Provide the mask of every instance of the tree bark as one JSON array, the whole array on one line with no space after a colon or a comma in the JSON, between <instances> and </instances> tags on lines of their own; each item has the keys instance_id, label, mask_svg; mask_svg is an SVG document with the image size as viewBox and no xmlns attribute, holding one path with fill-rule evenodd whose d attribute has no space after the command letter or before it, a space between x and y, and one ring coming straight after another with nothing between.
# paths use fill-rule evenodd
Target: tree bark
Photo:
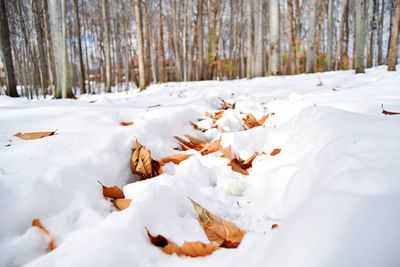
<instances>
[{"instance_id":1,"label":"tree bark","mask_svg":"<svg viewBox=\"0 0 400 267\"><path fill-rule=\"evenodd\" d=\"M388 56L388 71L396 71L397 58L398 42L399 29L400 19L400 0L395 0L394 9L394 14L392 20L391 36L389 45Z\"/></svg>"},{"instance_id":2,"label":"tree bark","mask_svg":"<svg viewBox=\"0 0 400 267\"><path fill-rule=\"evenodd\" d=\"M291 74L295 74L296 72L296 52L295 31L295 27L293 17L293 1L291 0L287 0L288 10L288 27L289 25L288 31L289 51L288 73Z\"/></svg>"},{"instance_id":3,"label":"tree bark","mask_svg":"<svg viewBox=\"0 0 400 267\"><path fill-rule=\"evenodd\" d=\"M328 37L327 36L328 42L327 46L328 62L327 67L328 71L331 71L332 70L333 60L333 44L334 24L334 19L333 15L334 5L334 0L329 0L328 5L328 27L327 31Z\"/></svg>"},{"instance_id":4,"label":"tree bark","mask_svg":"<svg viewBox=\"0 0 400 267\"><path fill-rule=\"evenodd\" d=\"M255 0L254 11L254 24L255 28L254 37L254 50L255 54L254 61L254 67L253 76L259 77L263 76L263 61L264 57L263 50L264 52L263 45L263 24L264 26L263 19L263 1L261 0Z\"/></svg>"},{"instance_id":5,"label":"tree bark","mask_svg":"<svg viewBox=\"0 0 400 267\"><path fill-rule=\"evenodd\" d=\"M252 78L253 76L253 71L252 66L253 66L252 62L254 57L254 29L253 20L254 8L254 4L253 0L249 0L249 2L247 6L247 50L246 71L246 77L248 78Z\"/></svg>"},{"instance_id":6,"label":"tree bark","mask_svg":"<svg viewBox=\"0 0 400 267\"><path fill-rule=\"evenodd\" d=\"M83 59L82 45L81 38L81 26L79 12L79 7L78 0L73 0L74 7L75 21L76 19L77 34L78 54L79 59L80 79L80 84L81 94L85 94L86 93L86 89L85 82L86 82L85 75L85 71Z\"/></svg>"},{"instance_id":7,"label":"tree bark","mask_svg":"<svg viewBox=\"0 0 400 267\"><path fill-rule=\"evenodd\" d=\"M144 59L144 42L143 33L141 4L141 0L135 0L135 9L136 31L136 36L138 45L139 77L139 86L140 90L144 90L146 86L145 70Z\"/></svg>"},{"instance_id":8,"label":"tree bark","mask_svg":"<svg viewBox=\"0 0 400 267\"><path fill-rule=\"evenodd\" d=\"M383 54L382 50L383 46L383 34L384 22L385 4L385 0L381 0L381 9L378 26L377 40L377 44L378 48L377 55L378 65L382 65L384 64L383 59Z\"/></svg>"},{"instance_id":9,"label":"tree bark","mask_svg":"<svg viewBox=\"0 0 400 267\"><path fill-rule=\"evenodd\" d=\"M16 87L17 85L14 68L10 39L10 35L6 5L5 0L0 0L0 41L1 49L3 53L3 57L5 65L6 72L7 88L7 95L14 97L19 97Z\"/></svg>"},{"instance_id":10,"label":"tree bark","mask_svg":"<svg viewBox=\"0 0 400 267\"><path fill-rule=\"evenodd\" d=\"M311 0L310 3L309 23L308 36L307 58L306 65L306 72L309 73L314 73L315 71L315 43L316 23L316 6L318 2L315 0Z\"/></svg>"},{"instance_id":11,"label":"tree bark","mask_svg":"<svg viewBox=\"0 0 400 267\"><path fill-rule=\"evenodd\" d=\"M106 77L105 88L105 92L110 93L111 91L111 83L112 79L111 66L111 44L110 29L110 25L109 4L109 0L103 0L102 10L103 20L105 32L104 31L105 43L105 49L106 71Z\"/></svg>"},{"instance_id":12,"label":"tree bark","mask_svg":"<svg viewBox=\"0 0 400 267\"><path fill-rule=\"evenodd\" d=\"M363 73L365 72L364 67L364 57L365 35L365 26L364 28L365 20L365 1L363 0L356 0L355 3L356 22L355 25L355 72L358 73Z\"/></svg>"},{"instance_id":13,"label":"tree bark","mask_svg":"<svg viewBox=\"0 0 400 267\"><path fill-rule=\"evenodd\" d=\"M280 24L279 19L280 15L279 8L279 0L270 0L269 21L270 25L270 47L269 68L269 74L273 75L277 75L279 73L280 61Z\"/></svg>"},{"instance_id":14,"label":"tree bark","mask_svg":"<svg viewBox=\"0 0 400 267\"><path fill-rule=\"evenodd\" d=\"M165 66L165 57L164 42L164 38L163 19L163 15L162 0L159 0L160 11L159 12L159 46L158 44L159 50L159 58L158 56L159 62L158 61L159 67L159 79L161 83L163 83L167 81Z\"/></svg>"}]
</instances>

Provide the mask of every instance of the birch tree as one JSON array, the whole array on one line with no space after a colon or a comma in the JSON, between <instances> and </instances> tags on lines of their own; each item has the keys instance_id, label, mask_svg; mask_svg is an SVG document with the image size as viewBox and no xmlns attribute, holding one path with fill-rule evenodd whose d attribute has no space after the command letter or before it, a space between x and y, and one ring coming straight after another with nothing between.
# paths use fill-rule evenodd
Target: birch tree
<instances>
[{"instance_id":1,"label":"birch tree","mask_svg":"<svg viewBox=\"0 0 400 267\"><path fill-rule=\"evenodd\" d=\"M142 17L141 4L141 0L134 0L135 2L135 9L136 31L136 36L138 48L138 53L139 75L139 86L140 90L144 90L146 86L145 72L144 57L144 43L143 32Z\"/></svg>"},{"instance_id":2,"label":"birch tree","mask_svg":"<svg viewBox=\"0 0 400 267\"><path fill-rule=\"evenodd\" d=\"M308 44L307 51L306 72L309 73L314 73L315 71L315 44L316 22L316 6L318 2L315 0L310 0L309 12L308 31Z\"/></svg>"},{"instance_id":3,"label":"birch tree","mask_svg":"<svg viewBox=\"0 0 400 267\"><path fill-rule=\"evenodd\" d=\"M279 8L279 0L269 0L269 18L270 34L269 51L270 51L268 71L270 75L276 75L279 73L280 61L280 26L279 19L280 15Z\"/></svg>"}]
</instances>

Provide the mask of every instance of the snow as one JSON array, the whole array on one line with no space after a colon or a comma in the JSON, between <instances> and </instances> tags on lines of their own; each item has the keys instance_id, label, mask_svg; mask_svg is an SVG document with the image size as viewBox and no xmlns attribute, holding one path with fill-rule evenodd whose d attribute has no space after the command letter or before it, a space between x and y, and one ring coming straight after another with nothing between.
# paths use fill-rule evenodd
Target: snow
<instances>
[{"instance_id":1,"label":"snow","mask_svg":"<svg viewBox=\"0 0 400 267\"><path fill-rule=\"evenodd\" d=\"M45 100L29 101L0 96L0 266L304 266L399 266L400 226L400 116L381 115L381 103L389 110L400 111L400 72L387 72L385 67L377 67L359 75L346 71L261 78L246 80L173 83L152 86L144 92L132 91L121 93L82 96L77 100ZM221 138L223 146L231 145L234 153L245 159L255 152L260 152L247 176L234 172L227 165L228 161L216 153L204 156L195 151L184 152L193 155L178 165L166 164L163 175L141 182L131 172L129 162L132 148L137 140L151 150L154 159L174 154L178 144L172 136L185 134L209 140ZM247 232L238 249L221 249L206 257L196 258L167 255L148 241L145 226L154 234L161 234L180 245L185 241L208 241L189 200L189 196L215 214L234 223ZM103 197L97 179L109 186L116 185L122 188L127 198L134 201L128 209L119 212ZM217 111L221 104L220 98L236 105L235 109L227 110L214 129L210 118L202 121L198 125L209 130L204 134L194 130L188 123L204 117L205 112ZM33 218L40 218L58 244L58 248L51 252L46 251L47 241L42 232L30 226ZM245 130L242 119L250 111L256 118L274 112L263 126ZM22 140L12 135L18 132L44 131L57 130L57 135L37 140ZM275 156L268 155L274 148L282 148L281 153ZM134 126L119 126L120 121L134 121ZM270 230L276 222L280 228Z\"/></svg>"}]
</instances>

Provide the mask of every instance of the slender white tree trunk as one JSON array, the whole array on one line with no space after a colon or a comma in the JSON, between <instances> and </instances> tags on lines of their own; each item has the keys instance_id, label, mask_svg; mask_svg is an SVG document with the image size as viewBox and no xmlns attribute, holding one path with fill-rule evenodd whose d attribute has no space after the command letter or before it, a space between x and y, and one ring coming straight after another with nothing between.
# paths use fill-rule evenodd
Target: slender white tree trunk
<instances>
[{"instance_id":1,"label":"slender white tree trunk","mask_svg":"<svg viewBox=\"0 0 400 267\"><path fill-rule=\"evenodd\" d=\"M363 73L365 72L364 67L364 55L365 33L365 7L366 1L362 0L355 0L355 11L356 17L355 30L355 72L358 73Z\"/></svg>"},{"instance_id":2,"label":"slender white tree trunk","mask_svg":"<svg viewBox=\"0 0 400 267\"><path fill-rule=\"evenodd\" d=\"M139 86L140 90L144 90L146 85L145 75L144 56L144 48L143 27L142 23L141 4L141 0L135 0L135 8L136 30L136 35L138 46L138 50L139 72Z\"/></svg>"},{"instance_id":3,"label":"slender white tree trunk","mask_svg":"<svg viewBox=\"0 0 400 267\"><path fill-rule=\"evenodd\" d=\"M314 73L315 71L315 43L316 23L316 9L317 1L315 0L310 0L309 15L309 19L308 40L307 58L306 65L306 72L309 73Z\"/></svg>"},{"instance_id":4,"label":"slender white tree trunk","mask_svg":"<svg viewBox=\"0 0 400 267\"><path fill-rule=\"evenodd\" d=\"M280 14L279 9L279 0L270 0L269 2L270 6L269 15L270 37L269 49L270 53L269 62L269 74L273 75L277 75L279 71L280 61L280 27L279 18Z\"/></svg>"},{"instance_id":5,"label":"slender white tree trunk","mask_svg":"<svg viewBox=\"0 0 400 267\"><path fill-rule=\"evenodd\" d=\"M255 0L254 13L255 17L254 22L255 29L254 48L255 48L254 67L253 75L258 77L263 76L263 57L264 59L263 50L263 24L263 1L261 0Z\"/></svg>"}]
</instances>

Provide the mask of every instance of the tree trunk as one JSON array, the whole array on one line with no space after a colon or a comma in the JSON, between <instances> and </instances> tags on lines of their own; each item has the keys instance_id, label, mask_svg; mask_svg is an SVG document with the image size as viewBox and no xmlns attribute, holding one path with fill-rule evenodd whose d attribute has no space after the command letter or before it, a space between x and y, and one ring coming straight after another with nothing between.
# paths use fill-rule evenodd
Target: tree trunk
<instances>
[{"instance_id":1,"label":"tree trunk","mask_svg":"<svg viewBox=\"0 0 400 267\"><path fill-rule=\"evenodd\" d=\"M263 46L263 1L261 0L255 0L254 12L254 24L255 28L254 41L254 50L255 54L254 61L254 68L253 75L257 77L259 77L263 76L263 61L264 57L263 52L264 51Z\"/></svg>"},{"instance_id":2,"label":"tree trunk","mask_svg":"<svg viewBox=\"0 0 400 267\"><path fill-rule=\"evenodd\" d=\"M380 14L378 26L377 41L378 50L377 55L378 61L378 65L382 65L384 64L383 59L383 54L382 50L383 44L383 36L384 22L385 4L385 0L381 0L381 12Z\"/></svg>"},{"instance_id":3,"label":"tree trunk","mask_svg":"<svg viewBox=\"0 0 400 267\"><path fill-rule=\"evenodd\" d=\"M277 75L279 73L280 61L280 24L279 19L280 15L279 8L279 0L270 0L269 21L270 25L270 47L269 68L269 74L273 75Z\"/></svg>"},{"instance_id":4,"label":"tree trunk","mask_svg":"<svg viewBox=\"0 0 400 267\"><path fill-rule=\"evenodd\" d=\"M329 0L328 5L328 27L327 31L328 37L327 36L328 42L327 46L328 62L328 71L330 71L332 70L333 60L333 45L334 25L334 18L333 14L334 6L334 0Z\"/></svg>"},{"instance_id":5,"label":"tree trunk","mask_svg":"<svg viewBox=\"0 0 400 267\"><path fill-rule=\"evenodd\" d=\"M10 39L10 34L5 0L0 0L0 46L3 53L3 58L5 65L6 72L7 88L7 95L14 97L19 97L16 87L17 86L14 69Z\"/></svg>"},{"instance_id":6,"label":"tree trunk","mask_svg":"<svg viewBox=\"0 0 400 267\"><path fill-rule=\"evenodd\" d=\"M199 80L203 80L204 78L204 52L203 54L204 49L204 45L203 22L203 0L198 0L198 8L197 6L198 15L197 34L198 40L197 38L198 43L197 60L197 64Z\"/></svg>"},{"instance_id":7,"label":"tree trunk","mask_svg":"<svg viewBox=\"0 0 400 267\"><path fill-rule=\"evenodd\" d=\"M144 59L145 65L145 73L146 87L151 81L155 81L151 74L152 68L151 69L152 61L151 50L150 31L150 27L148 17L148 1L146 0L142 0L143 5L142 5L141 9L142 13L142 18L143 24L142 22L143 29L144 43L145 55Z\"/></svg>"},{"instance_id":8,"label":"tree trunk","mask_svg":"<svg viewBox=\"0 0 400 267\"><path fill-rule=\"evenodd\" d=\"M378 4L378 0L373 0L373 12L370 24L371 27L369 45L369 50L367 60L367 67L370 68L373 66L374 51L375 39L376 38L374 38L377 27L377 22Z\"/></svg>"},{"instance_id":9,"label":"tree trunk","mask_svg":"<svg viewBox=\"0 0 400 267\"><path fill-rule=\"evenodd\" d=\"M139 77L139 86L140 90L144 90L146 86L145 72L144 57L144 42L143 33L141 4L141 0L135 0L135 9L136 31L136 37L138 45L138 49Z\"/></svg>"},{"instance_id":10,"label":"tree trunk","mask_svg":"<svg viewBox=\"0 0 400 267\"><path fill-rule=\"evenodd\" d=\"M287 32L288 32L289 52L288 61L289 59L288 66L288 73L291 74L295 74L296 72L296 52L295 31L295 27L293 17L293 1L291 0L287 0L288 10L288 28Z\"/></svg>"},{"instance_id":11,"label":"tree trunk","mask_svg":"<svg viewBox=\"0 0 400 267\"><path fill-rule=\"evenodd\" d=\"M159 50L159 57L158 55L159 63L158 61L159 67L159 79L161 83L163 83L167 81L165 66L165 57L164 42L164 38L163 19L163 15L162 0L159 0L160 11L159 16L159 46L158 44Z\"/></svg>"},{"instance_id":12,"label":"tree trunk","mask_svg":"<svg viewBox=\"0 0 400 267\"><path fill-rule=\"evenodd\" d=\"M247 51L246 72L246 77L248 78L252 78L253 76L252 61L254 57L254 29L253 20L254 8L254 4L253 0L249 0L249 2L247 6Z\"/></svg>"},{"instance_id":13,"label":"tree trunk","mask_svg":"<svg viewBox=\"0 0 400 267\"><path fill-rule=\"evenodd\" d=\"M315 71L315 43L316 23L316 6L318 2L315 0L311 0L310 3L309 23L308 36L307 58L306 65L306 72L309 73L314 73Z\"/></svg>"},{"instance_id":14,"label":"tree trunk","mask_svg":"<svg viewBox=\"0 0 400 267\"><path fill-rule=\"evenodd\" d=\"M356 0L355 3L356 22L355 25L355 72L358 73L363 73L365 72L364 67L364 56L365 34L365 26L364 28L365 20L365 0Z\"/></svg>"},{"instance_id":15,"label":"tree trunk","mask_svg":"<svg viewBox=\"0 0 400 267\"><path fill-rule=\"evenodd\" d=\"M397 58L398 42L399 27L400 21L400 0L395 0L394 9L394 14L392 20L391 36L389 45L388 56L388 71L396 71Z\"/></svg>"},{"instance_id":16,"label":"tree trunk","mask_svg":"<svg viewBox=\"0 0 400 267\"><path fill-rule=\"evenodd\" d=\"M80 74L80 78L81 86L80 84L81 94L85 94L86 93L85 78L85 71L83 59L82 45L81 38L81 28L79 12L79 7L78 0L73 0L75 17L77 30L77 34L78 54L79 60Z\"/></svg>"},{"instance_id":17,"label":"tree trunk","mask_svg":"<svg viewBox=\"0 0 400 267\"><path fill-rule=\"evenodd\" d=\"M49 82L53 97L57 96L56 95L56 83L57 79L56 76L54 59L53 50L53 46L51 38L50 27L49 23L50 25L48 6L48 2L47 0L43 0L44 12L43 14L44 18L44 27L47 51L47 62L49 74Z\"/></svg>"},{"instance_id":18,"label":"tree trunk","mask_svg":"<svg viewBox=\"0 0 400 267\"><path fill-rule=\"evenodd\" d=\"M102 11L104 27L105 31L104 33L105 39L105 49L106 71L106 77L105 88L105 92L110 93L111 91L111 83L112 79L111 66L111 44L110 29L110 25L109 4L109 0L103 0Z\"/></svg>"}]
</instances>

